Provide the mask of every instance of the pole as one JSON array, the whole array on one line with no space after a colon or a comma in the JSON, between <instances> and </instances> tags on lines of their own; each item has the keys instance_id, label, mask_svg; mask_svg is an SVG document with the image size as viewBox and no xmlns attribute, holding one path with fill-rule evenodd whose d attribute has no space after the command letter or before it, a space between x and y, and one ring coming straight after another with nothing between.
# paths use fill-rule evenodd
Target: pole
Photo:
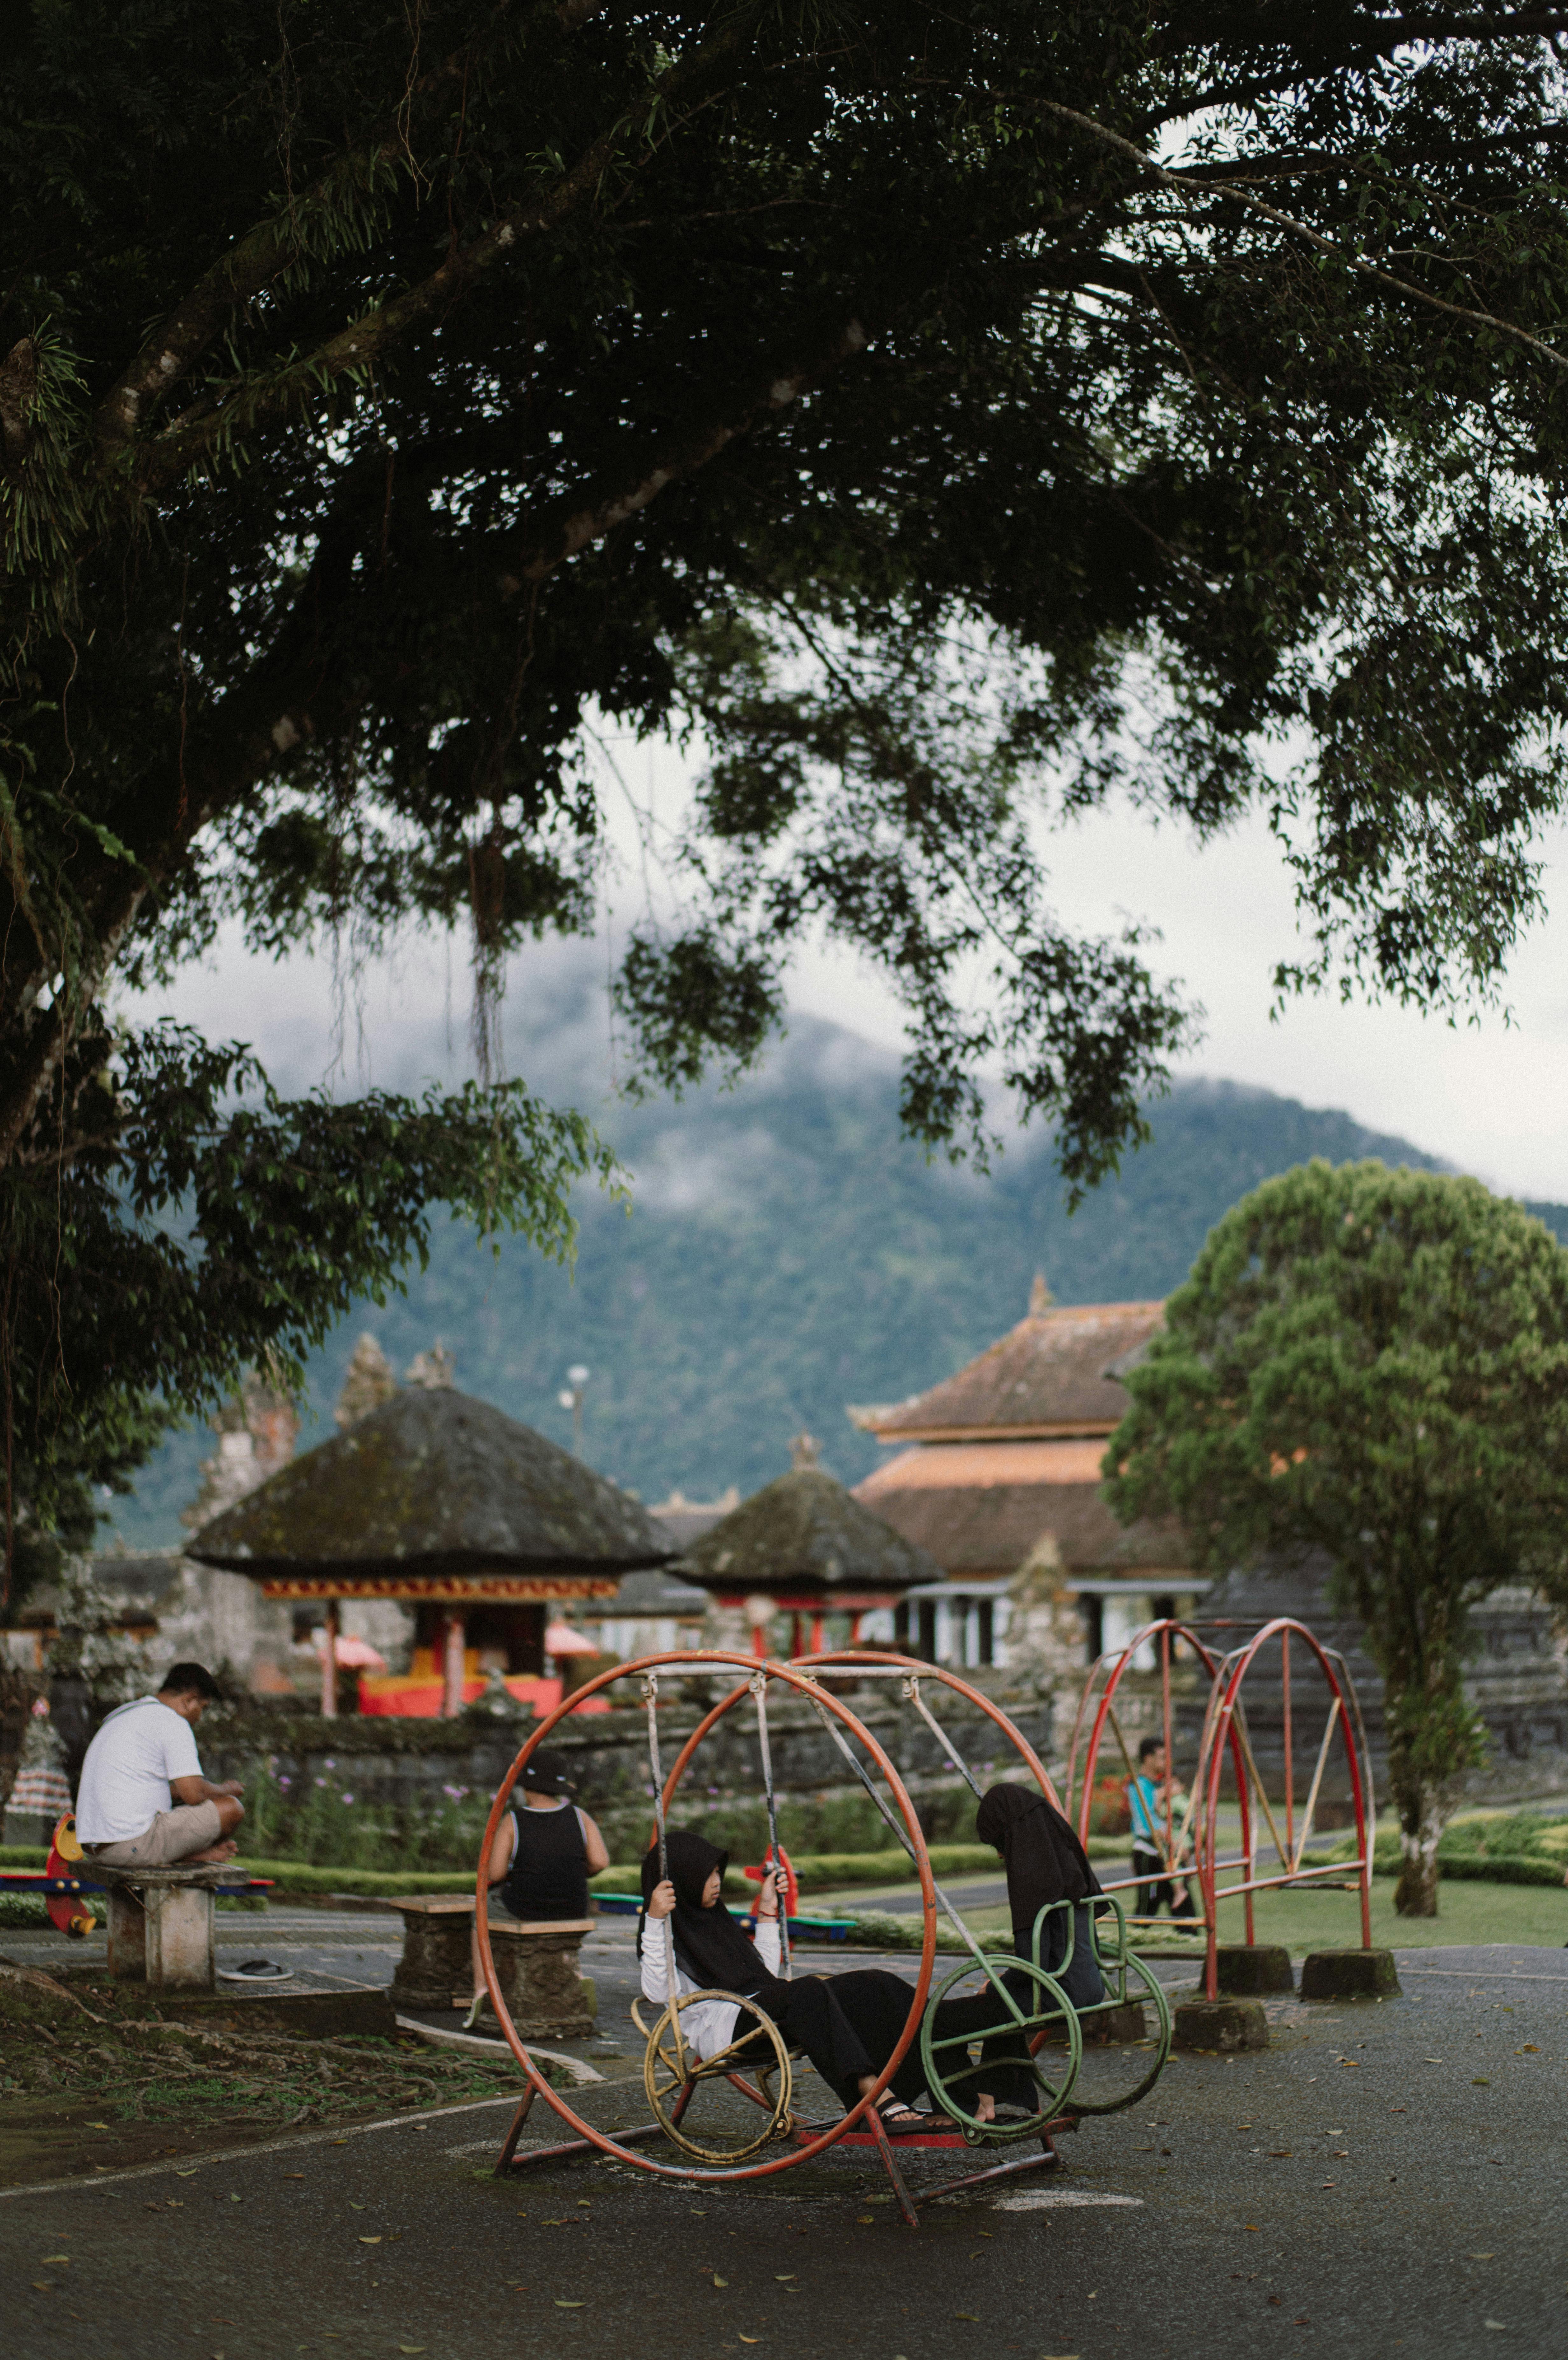
<instances>
[{"instance_id":1,"label":"pole","mask_svg":"<svg viewBox=\"0 0 1568 2360\"><path fill-rule=\"evenodd\" d=\"M465 1633L465 1617L461 1613L449 1611L445 1621L444 1642L442 1718L455 1718L463 1711L465 1666L464 1650Z\"/></svg>"},{"instance_id":2,"label":"pole","mask_svg":"<svg viewBox=\"0 0 1568 2360\"><path fill-rule=\"evenodd\" d=\"M336 1649L340 1632L340 1609L338 1601L333 1597L326 1601L325 1637L321 1666L321 1710L323 1718L337 1717Z\"/></svg>"}]
</instances>

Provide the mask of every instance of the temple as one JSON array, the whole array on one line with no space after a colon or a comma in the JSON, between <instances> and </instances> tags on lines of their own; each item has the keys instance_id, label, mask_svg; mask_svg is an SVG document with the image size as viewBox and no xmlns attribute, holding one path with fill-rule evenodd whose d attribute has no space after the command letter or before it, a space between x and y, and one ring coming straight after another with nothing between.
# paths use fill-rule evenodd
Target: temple
<instances>
[{"instance_id":1,"label":"temple","mask_svg":"<svg viewBox=\"0 0 1568 2360\"><path fill-rule=\"evenodd\" d=\"M1162 1322L1160 1301L1060 1306L1037 1275L1026 1317L1008 1333L951 1377L898 1405L850 1409L855 1423L899 1452L855 1487L855 1496L938 1563L942 1579L910 1590L898 1616L899 1641L930 1659L975 1666L1006 1660L1032 1590L1055 1622L1056 1648L1084 1665L1158 1613L1187 1613L1209 1585L1193 1574L1181 1534L1172 1525L1120 1525L1101 1494L1101 1460L1128 1401L1117 1373L1139 1355Z\"/></svg>"},{"instance_id":2,"label":"temple","mask_svg":"<svg viewBox=\"0 0 1568 2360\"><path fill-rule=\"evenodd\" d=\"M337 1436L289 1463L194 1535L185 1553L206 1565L248 1577L270 1601L326 1603L327 1644L322 1652L322 1711L336 1711L339 1607L343 1601L393 1600L414 1609L414 1654L407 1679L360 1678L361 1710L455 1713L484 1690L486 1673L497 1674L513 1694L542 1704L547 1610L615 1598L623 1574L665 1563L676 1553L640 1502L539 1434L447 1384L401 1391Z\"/></svg>"},{"instance_id":3,"label":"temple","mask_svg":"<svg viewBox=\"0 0 1568 2360\"><path fill-rule=\"evenodd\" d=\"M688 1549L680 1570L707 1591L718 1612L715 1636L727 1644L748 1630L754 1652L796 1655L886 1636L909 1590L941 1580L940 1565L815 1463L817 1445L804 1434L795 1439L792 1468L709 1527ZM886 1618L886 1626L866 1627L875 1617Z\"/></svg>"}]
</instances>

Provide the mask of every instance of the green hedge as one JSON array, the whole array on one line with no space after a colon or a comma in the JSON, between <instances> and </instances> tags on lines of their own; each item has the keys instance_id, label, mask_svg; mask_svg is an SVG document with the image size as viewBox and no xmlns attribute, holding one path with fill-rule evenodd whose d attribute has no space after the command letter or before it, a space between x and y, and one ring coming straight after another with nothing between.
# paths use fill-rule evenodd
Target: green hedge
<instances>
[{"instance_id":1,"label":"green hedge","mask_svg":"<svg viewBox=\"0 0 1568 2360\"><path fill-rule=\"evenodd\" d=\"M887 1885L912 1882L915 1874L908 1856L898 1848L880 1852L813 1854L792 1857L801 1892L832 1890L859 1885ZM1000 1857L986 1845L939 1844L928 1848L932 1872L939 1878L1003 1871ZM591 1890L634 1892L639 1889L640 1863L616 1863L591 1880ZM733 1867L727 1883L735 1893L749 1888Z\"/></svg>"}]
</instances>

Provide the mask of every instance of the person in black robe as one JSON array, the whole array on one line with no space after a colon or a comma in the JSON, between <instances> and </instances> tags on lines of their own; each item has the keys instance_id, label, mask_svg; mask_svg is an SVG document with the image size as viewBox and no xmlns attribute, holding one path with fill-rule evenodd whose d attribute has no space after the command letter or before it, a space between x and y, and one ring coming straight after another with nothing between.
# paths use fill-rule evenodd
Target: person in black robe
<instances>
[{"instance_id":1,"label":"person in black robe","mask_svg":"<svg viewBox=\"0 0 1568 2360\"><path fill-rule=\"evenodd\" d=\"M692 1830L673 1830L666 1841L667 1879L660 1880L658 1847L651 1847L640 1869L644 1910L637 1931L640 1956L645 1930L669 1918L678 1972L693 1989L726 1992L750 1999L774 2021L790 2048L800 2049L847 2108L869 2092L898 2044L913 1998L913 1986L887 1970L869 1969L783 1979L772 1972L719 1896L729 1854ZM914 2105L925 2081L916 2044L911 2044L877 2106L888 2131L907 2134L931 2126ZM740 2038L734 2059L737 2070L764 2061L771 2048L761 2029Z\"/></svg>"},{"instance_id":2,"label":"person in black robe","mask_svg":"<svg viewBox=\"0 0 1568 2360\"><path fill-rule=\"evenodd\" d=\"M976 1834L1002 1853L1007 1870L1013 1952L1021 1959L1032 1959L1035 1924L1042 1908L1067 1901L1072 1911L1056 1908L1041 1928L1039 1964L1056 1979L1075 2008L1094 2005L1105 1996L1094 1950L1089 1905L1103 1889L1078 1838L1062 1814L1041 1795L1020 1784L995 1784L982 1797L976 1815ZM943 2066L944 2076L954 2088L971 2092L977 2119L993 2120L997 2105L1031 2114L1039 2109L1039 2087L1029 2069L1027 2043L1022 2034L995 2033L983 2043L980 2066L969 2074ZM934 2030L938 2038L981 2033L998 2023L1004 2011L994 1990L941 2003ZM1013 1970L1004 1974L1003 1983L1026 2014L1040 2014L1046 1996L1031 1977Z\"/></svg>"}]
</instances>

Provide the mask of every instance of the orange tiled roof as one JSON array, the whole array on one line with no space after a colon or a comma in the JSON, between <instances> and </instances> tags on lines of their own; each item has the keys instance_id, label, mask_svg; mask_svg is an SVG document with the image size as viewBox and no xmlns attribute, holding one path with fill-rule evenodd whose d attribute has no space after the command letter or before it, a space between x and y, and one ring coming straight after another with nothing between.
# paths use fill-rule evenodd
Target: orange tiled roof
<instances>
[{"instance_id":1,"label":"orange tiled roof","mask_svg":"<svg viewBox=\"0 0 1568 2360\"><path fill-rule=\"evenodd\" d=\"M953 1377L898 1404L853 1412L856 1423L887 1441L1108 1435L1127 1409L1127 1393L1107 1370L1144 1346L1162 1324L1163 1303L1155 1301L1094 1306L1051 1306L1029 1316Z\"/></svg>"}]
</instances>

